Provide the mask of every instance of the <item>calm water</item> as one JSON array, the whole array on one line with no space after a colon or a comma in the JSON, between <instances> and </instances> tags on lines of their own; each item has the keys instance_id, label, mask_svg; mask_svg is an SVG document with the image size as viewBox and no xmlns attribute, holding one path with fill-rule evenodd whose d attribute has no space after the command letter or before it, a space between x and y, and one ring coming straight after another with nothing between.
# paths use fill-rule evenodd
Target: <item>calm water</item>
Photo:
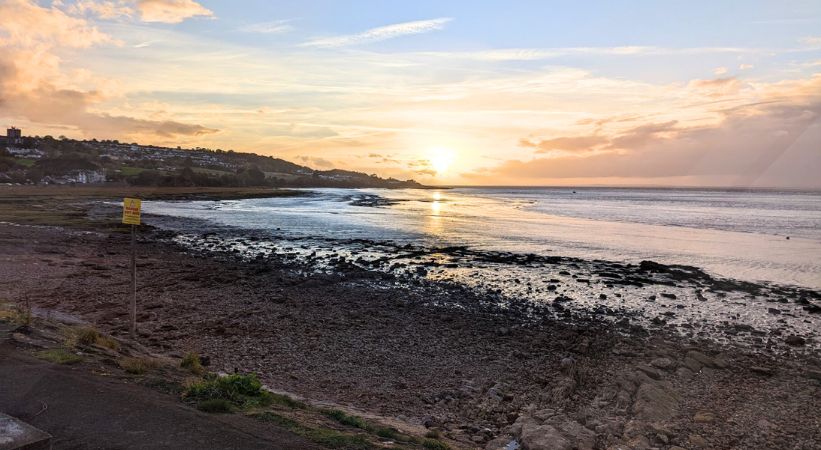
<instances>
[{"instance_id":1,"label":"calm water","mask_svg":"<svg viewBox=\"0 0 821 450\"><path fill-rule=\"evenodd\" d=\"M592 189L540 188L534 189L487 188L461 188L447 190L315 189L306 197L259 199L213 202L146 202L144 208L148 213L207 219L219 224L256 229L280 229L279 233L298 238L355 238L433 246L462 245L481 250L497 250L622 261L654 260L659 262L699 266L716 275L745 280L793 284L817 289L821 287L821 193L769 191L678 190L668 189Z\"/></svg>"}]
</instances>

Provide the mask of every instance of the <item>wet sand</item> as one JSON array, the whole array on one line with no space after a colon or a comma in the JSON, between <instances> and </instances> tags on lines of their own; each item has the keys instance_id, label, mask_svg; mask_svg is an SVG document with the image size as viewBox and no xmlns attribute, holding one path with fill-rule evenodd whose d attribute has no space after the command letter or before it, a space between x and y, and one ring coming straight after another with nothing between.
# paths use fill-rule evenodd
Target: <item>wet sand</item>
<instances>
[{"instance_id":1,"label":"wet sand","mask_svg":"<svg viewBox=\"0 0 821 450\"><path fill-rule=\"evenodd\" d=\"M515 437L527 448L817 448L821 441L821 414L818 405L821 370L817 351L806 343L807 337L778 336L778 351L769 352L720 344L697 336L685 337L664 328L652 329L590 315L556 314L556 306L517 302L504 303L451 283L418 280L410 282L382 272L352 267L318 275L287 257L274 255L249 261L239 258L234 250L200 252L172 243L173 232L141 230L138 251L140 341L156 351L173 355L193 349L210 358L212 370L257 372L270 387L312 400L333 402L362 412L435 428L469 448L501 448ZM118 337L127 335L128 235L114 230L70 231L60 228L5 225L0 225L0 285L8 301L28 300L38 307L77 315ZM567 447L547 447L545 442L567 442Z\"/></svg>"}]
</instances>

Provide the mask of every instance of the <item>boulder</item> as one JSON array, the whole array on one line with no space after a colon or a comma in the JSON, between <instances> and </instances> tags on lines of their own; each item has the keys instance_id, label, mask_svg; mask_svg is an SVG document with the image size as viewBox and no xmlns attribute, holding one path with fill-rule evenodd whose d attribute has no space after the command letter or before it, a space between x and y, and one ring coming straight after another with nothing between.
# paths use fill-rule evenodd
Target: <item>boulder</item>
<instances>
[{"instance_id":1,"label":"boulder","mask_svg":"<svg viewBox=\"0 0 821 450\"><path fill-rule=\"evenodd\" d=\"M674 414L678 406L679 398L670 386L669 383L656 381L648 381L641 384L637 390L635 402L633 406L633 413L640 419L650 422L661 422L670 419Z\"/></svg>"},{"instance_id":2,"label":"boulder","mask_svg":"<svg viewBox=\"0 0 821 450\"><path fill-rule=\"evenodd\" d=\"M596 439L596 434L579 423L553 410L548 409L535 412L521 416L514 424L511 429L521 446L522 450L593 450Z\"/></svg>"}]
</instances>

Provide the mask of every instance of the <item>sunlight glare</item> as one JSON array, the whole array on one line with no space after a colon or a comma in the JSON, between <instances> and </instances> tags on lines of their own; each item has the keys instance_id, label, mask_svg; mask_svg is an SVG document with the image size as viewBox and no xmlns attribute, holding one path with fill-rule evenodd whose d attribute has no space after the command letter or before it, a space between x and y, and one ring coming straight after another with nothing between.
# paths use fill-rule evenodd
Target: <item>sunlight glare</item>
<instances>
[{"instance_id":1,"label":"sunlight glare","mask_svg":"<svg viewBox=\"0 0 821 450\"><path fill-rule=\"evenodd\" d=\"M454 152L448 148L435 148L431 150L429 159L431 167L435 170L437 176L445 174L454 161L455 157Z\"/></svg>"}]
</instances>

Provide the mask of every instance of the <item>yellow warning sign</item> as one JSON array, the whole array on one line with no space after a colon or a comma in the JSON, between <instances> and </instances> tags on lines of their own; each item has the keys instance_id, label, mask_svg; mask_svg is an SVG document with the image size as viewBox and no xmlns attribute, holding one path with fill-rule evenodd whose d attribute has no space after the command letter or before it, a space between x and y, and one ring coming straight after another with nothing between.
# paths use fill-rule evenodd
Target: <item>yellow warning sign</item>
<instances>
[{"instance_id":1,"label":"yellow warning sign","mask_svg":"<svg viewBox=\"0 0 821 450\"><path fill-rule=\"evenodd\" d=\"M123 205L123 210L122 223L127 224L136 225L140 225L140 220L141 200L136 198L124 198Z\"/></svg>"}]
</instances>

